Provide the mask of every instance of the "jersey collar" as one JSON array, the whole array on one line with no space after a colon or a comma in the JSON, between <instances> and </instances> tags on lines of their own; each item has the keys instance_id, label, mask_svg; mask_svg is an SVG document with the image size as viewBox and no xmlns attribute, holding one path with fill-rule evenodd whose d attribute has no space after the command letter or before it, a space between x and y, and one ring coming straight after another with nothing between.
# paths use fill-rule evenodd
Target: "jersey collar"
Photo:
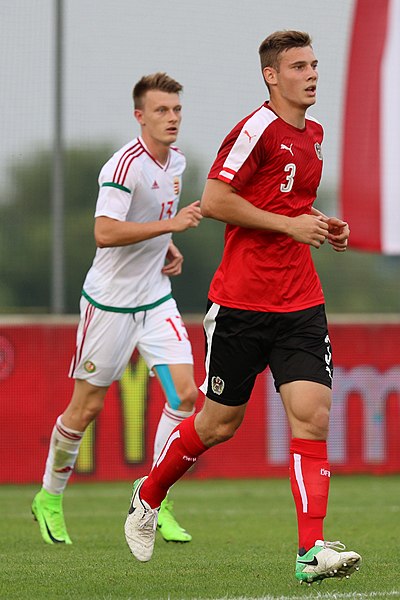
<instances>
[{"instance_id":1,"label":"jersey collar","mask_svg":"<svg viewBox=\"0 0 400 600\"><path fill-rule=\"evenodd\" d=\"M146 153L162 170L167 171L168 168L170 164L171 158L171 152L169 149L169 152L167 161L164 165L159 162L150 152L146 145L141 137L142 136L138 136L138 141L141 146Z\"/></svg>"}]
</instances>

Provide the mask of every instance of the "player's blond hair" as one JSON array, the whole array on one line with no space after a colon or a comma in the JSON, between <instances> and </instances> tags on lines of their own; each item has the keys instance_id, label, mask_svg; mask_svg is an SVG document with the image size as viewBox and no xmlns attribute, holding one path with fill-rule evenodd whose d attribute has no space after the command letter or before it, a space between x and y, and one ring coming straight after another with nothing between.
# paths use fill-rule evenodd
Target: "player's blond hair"
<instances>
[{"instance_id":1,"label":"player's blond hair","mask_svg":"<svg viewBox=\"0 0 400 600\"><path fill-rule=\"evenodd\" d=\"M178 94L183 90L183 86L178 82L163 72L159 72L142 77L136 84L133 89L133 94L134 108L139 110L143 108L143 99L146 93L151 90L157 90L173 94Z\"/></svg>"},{"instance_id":2,"label":"player's blond hair","mask_svg":"<svg viewBox=\"0 0 400 600\"><path fill-rule=\"evenodd\" d=\"M268 36L261 44L259 48L259 52L261 64L261 70L263 71L265 67L271 67L278 71L279 71L280 59L282 53L292 48L311 46L312 40L308 33L294 30L284 30L280 31L277 31Z\"/></svg>"}]
</instances>

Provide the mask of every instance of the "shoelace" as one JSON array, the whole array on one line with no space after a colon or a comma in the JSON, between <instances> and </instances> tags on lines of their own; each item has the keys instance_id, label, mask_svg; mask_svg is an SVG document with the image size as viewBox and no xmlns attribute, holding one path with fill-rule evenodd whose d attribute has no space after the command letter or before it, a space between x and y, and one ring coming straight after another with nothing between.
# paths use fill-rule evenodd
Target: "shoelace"
<instances>
[{"instance_id":1,"label":"shoelace","mask_svg":"<svg viewBox=\"0 0 400 600\"><path fill-rule=\"evenodd\" d=\"M324 541L323 544L324 548L327 548L332 549L336 551L341 551L345 550L346 546L342 543L339 541L332 541L334 542L328 541Z\"/></svg>"},{"instance_id":2,"label":"shoelace","mask_svg":"<svg viewBox=\"0 0 400 600\"><path fill-rule=\"evenodd\" d=\"M157 510L155 509L146 509L143 515L138 524L139 529L148 529L151 521L152 529L155 530L156 528L157 518L156 520L157 514Z\"/></svg>"}]
</instances>

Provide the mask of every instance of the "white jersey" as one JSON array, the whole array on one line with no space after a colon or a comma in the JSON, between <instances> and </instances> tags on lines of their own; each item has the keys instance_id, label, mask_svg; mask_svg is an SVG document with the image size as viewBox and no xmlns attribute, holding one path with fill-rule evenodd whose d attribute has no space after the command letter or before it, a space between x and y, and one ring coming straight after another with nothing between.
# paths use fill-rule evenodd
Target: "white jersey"
<instances>
[{"instance_id":1,"label":"white jersey","mask_svg":"<svg viewBox=\"0 0 400 600\"><path fill-rule=\"evenodd\" d=\"M106 216L117 220L141 223L172 218L176 215L181 189L182 175L186 165L185 156L175 147L170 147L168 162L164 166L151 156L142 139L138 137L116 152L101 170L99 178L100 188L96 206L95 217ZM114 310L118 312L134 312L151 308L159 304L171 296L171 286L169 277L161 273L171 237L169 233L127 246L117 247L98 248L92 265L86 277L83 287L83 295L94 305L105 310Z\"/></svg>"}]
</instances>

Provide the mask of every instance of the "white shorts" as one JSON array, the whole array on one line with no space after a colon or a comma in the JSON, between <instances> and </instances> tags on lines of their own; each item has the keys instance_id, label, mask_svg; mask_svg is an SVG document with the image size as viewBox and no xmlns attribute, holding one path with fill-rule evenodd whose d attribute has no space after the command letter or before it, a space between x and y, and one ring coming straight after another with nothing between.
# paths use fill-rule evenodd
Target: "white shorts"
<instances>
[{"instance_id":1,"label":"white shorts","mask_svg":"<svg viewBox=\"0 0 400 600\"><path fill-rule=\"evenodd\" d=\"M136 313L122 313L105 311L97 308L82 297L80 302L81 318L78 326L76 351L71 363L69 376L76 379L83 379L96 386L105 387L121 378L135 348L137 348L150 370L156 365L169 364L193 364L192 349L185 326L173 298L150 310Z\"/></svg>"}]
</instances>

